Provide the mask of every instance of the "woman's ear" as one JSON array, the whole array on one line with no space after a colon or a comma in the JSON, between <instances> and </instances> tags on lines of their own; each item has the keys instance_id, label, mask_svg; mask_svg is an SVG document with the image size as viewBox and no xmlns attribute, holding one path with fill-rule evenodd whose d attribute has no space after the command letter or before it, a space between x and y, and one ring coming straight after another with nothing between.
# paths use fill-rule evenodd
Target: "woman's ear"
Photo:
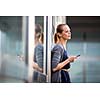
<instances>
[{"instance_id":1,"label":"woman's ear","mask_svg":"<svg viewBox=\"0 0 100 100\"><path fill-rule=\"evenodd\" d=\"M60 33L58 33L58 37L61 37L63 35Z\"/></svg>"}]
</instances>

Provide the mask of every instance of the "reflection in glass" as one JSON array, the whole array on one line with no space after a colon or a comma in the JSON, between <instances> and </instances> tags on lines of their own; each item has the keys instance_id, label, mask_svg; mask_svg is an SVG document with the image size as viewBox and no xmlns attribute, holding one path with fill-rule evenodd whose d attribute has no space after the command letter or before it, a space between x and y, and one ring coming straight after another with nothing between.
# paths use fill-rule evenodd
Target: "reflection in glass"
<instances>
[{"instance_id":1,"label":"reflection in glass","mask_svg":"<svg viewBox=\"0 0 100 100\"><path fill-rule=\"evenodd\" d=\"M42 27L38 24L36 24L35 27L35 46L34 50L35 48L34 53L34 63L33 68L37 70L38 71L43 72L43 38Z\"/></svg>"},{"instance_id":2,"label":"reflection in glass","mask_svg":"<svg viewBox=\"0 0 100 100\"><path fill-rule=\"evenodd\" d=\"M44 34L43 30L44 24L44 17L42 16L35 16L35 30L34 34L35 38L34 41L35 39L34 43L35 41L34 45L35 43L34 48L33 63L33 70L34 68L33 77L33 82L37 82L38 83L43 82L41 83L46 82L46 75L42 72L44 72L43 68L44 70L43 66L44 67L43 63L44 59L44 49L43 45L44 41Z\"/></svg>"},{"instance_id":3,"label":"reflection in glass","mask_svg":"<svg viewBox=\"0 0 100 100\"><path fill-rule=\"evenodd\" d=\"M23 38L22 40L23 32L22 33L23 25L23 17L19 16L1 16L0 19L0 34L1 38L0 39L1 43L0 50L1 55L0 60L1 64L0 65L0 82L25 82L24 80L28 79L27 78L27 68L24 62L20 58L19 60L19 56L23 55L24 57L24 53L25 51L23 49Z\"/></svg>"}]
</instances>

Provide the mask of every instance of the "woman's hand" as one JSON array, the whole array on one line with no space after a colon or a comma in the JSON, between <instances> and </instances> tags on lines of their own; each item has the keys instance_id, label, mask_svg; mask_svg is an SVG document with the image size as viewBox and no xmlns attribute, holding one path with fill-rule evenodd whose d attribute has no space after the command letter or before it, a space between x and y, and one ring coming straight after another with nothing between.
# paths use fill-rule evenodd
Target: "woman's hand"
<instances>
[{"instance_id":1,"label":"woman's hand","mask_svg":"<svg viewBox=\"0 0 100 100\"><path fill-rule=\"evenodd\" d=\"M69 62L74 62L75 58L76 59L78 58L76 56L72 56L68 58Z\"/></svg>"},{"instance_id":2,"label":"woman's hand","mask_svg":"<svg viewBox=\"0 0 100 100\"><path fill-rule=\"evenodd\" d=\"M43 72L43 69L39 67L37 63L35 62L33 62L33 66L32 67L37 70L41 72Z\"/></svg>"}]
</instances>

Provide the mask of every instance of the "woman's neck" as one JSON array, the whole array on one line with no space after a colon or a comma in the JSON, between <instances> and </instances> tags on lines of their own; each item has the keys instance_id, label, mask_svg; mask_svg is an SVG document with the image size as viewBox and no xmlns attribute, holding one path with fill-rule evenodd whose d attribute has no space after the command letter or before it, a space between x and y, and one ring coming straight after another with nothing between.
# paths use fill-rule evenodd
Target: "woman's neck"
<instances>
[{"instance_id":1,"label":"woman's neck","mask_svg":"<svg viewBox=\"0 0 100 100\"><path fill-rule=\"evenodd\" d=\"M66 46L67 40L61 40L57 43L60 44L64 47L65 50L66 48Z\"/></svg>"},{"instance_id":2,"label":"woman's neck","mask_svg":"<svg viewBox=\"0 0 100 100\"><path fill-rule=\"evenodd\" d=\"M39 44L43 44L42 41L41 41L37 39L35 42L35 46Z\"/></svg>"}]
</instances>

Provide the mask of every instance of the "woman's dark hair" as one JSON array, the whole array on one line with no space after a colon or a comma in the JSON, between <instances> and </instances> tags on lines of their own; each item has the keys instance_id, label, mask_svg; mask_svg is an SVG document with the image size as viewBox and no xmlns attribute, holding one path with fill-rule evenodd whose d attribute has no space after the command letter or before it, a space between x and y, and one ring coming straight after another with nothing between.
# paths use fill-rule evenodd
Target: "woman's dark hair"
<instances>
[{"instance_id":1,"label":"woman's dark hair","mask_svg":"<svg viewBox=\"0 0 100 100\"><path fill-rule=\"evenodd\" d=\"M36 24L35 27L35 33L42 33L42 28L40 24Z\"/></svg>"},{"instance_id":2,"label":"woman's dark hair","mask_svg":"<svg viewBox=\"0 0 100 100\"><path fill-rule=\"evenodd\" d=\"M42 26L40 24L36 24L35 27L35 34L38 39L40 38L40 39L43 44L44 36L44 35L42 31Z\"/></svg>"},{"instance_id":3,"label":"woman's dark hair","mask_svg":"<svg viewBox=\"0 0 100 100\"><path fill-rule=\"evenodd\" d=\"M61 28L67 24L59 24L56 29L56 33L62 33L63 29Z\"/></svg>"},{"instance_id":4,"label":"woman's dark hair","mask_svg":"<svg viewBox=\"0 0 100 100\"><path fill-rule=\"evenodd\" d=\"M57 43L57 41L58 41L60 37L59 37L58 33L62 33L63 29L61 28L67 24L59 24L56 29L56 33L54 35L54 42Z\"/></svg>"},{"instance_id":5,"label":"woman's dark hair","mask_svg":"<svg viewBox=\"0 0 100 100\"><path fill-rule=\"evenodd\" d=\"M44 42L44 34L42 32L41 34L40 38L41 36L40 40L43 44Z\"/></svg>"}]
</instances>

